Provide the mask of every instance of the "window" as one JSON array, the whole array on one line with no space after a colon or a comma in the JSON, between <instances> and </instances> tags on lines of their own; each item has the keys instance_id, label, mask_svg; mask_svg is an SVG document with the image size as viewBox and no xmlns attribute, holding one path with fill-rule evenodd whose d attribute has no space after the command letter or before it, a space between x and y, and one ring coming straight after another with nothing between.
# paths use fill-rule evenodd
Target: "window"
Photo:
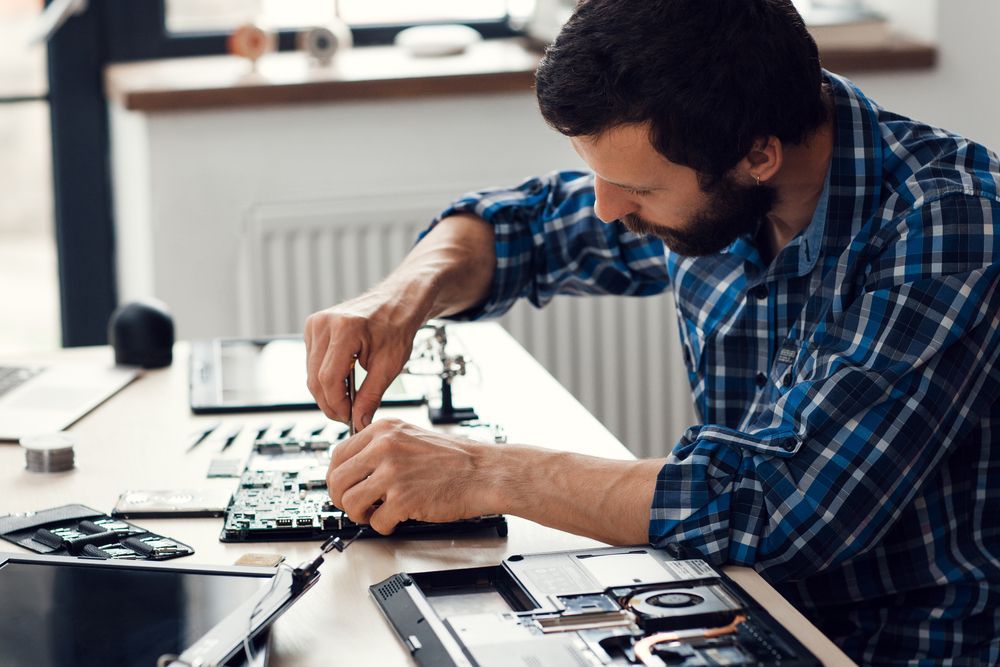
<instances>
[{"instance_id":1,"label":"window","mask_svg":"<svg viewBox=\"0 0 1000 667\"><path fill-rule=\"evenodd\" d=\"M235 24L257 17L278 29L278 48L284 50L295 49L295 26L301 28L335 14L338 0L105 0L87 3L85 11L66 22L56 33L49 46L50 90L48 100L52 118L55 227L57 231L63 343L68 346L106 343L106 323L117 302L114 256L114 224L109 181L107 105L101 83L103 69L109 64L147 59L225 54L227 33ZM418 22L462 22L475 28L488 38L518 34L510 19L527 17L533 9L536 0L339 0L340 15L351 21L356 46L390 43L399 30ZM30 0L3 0L22 4Z\"/></svg>"},{"instance_id":2,"label":"window","mask_svg":"<svg viewBox=\"0 0 1000 667\"><path fill-rule=\"evenodd\" d=\"M353 27L396 26L438 22L480 23L485 22L506 22L508 18L523 19L534 9L534 0L423 0L416 2L409 0L299 0L292 2L284 0L166 0L166 24L169 31L174 33L227 31L244 22L255 20L274 29L292 29L327 23L339 12L340 18Z\"/></svg>"},{"instance_id":3,"label":"window","mask_svg":"<svg viewBox=\"0 0 1000 667\"><path fill-rule=\"evenodd\" d=\"M42 7L42 0L5 0L0 6L0 180L4 185L0 207L0 304L6 326L0 329L0 351L53 348L59 345L58 296L52 205L52 180L45 48L39 45L29 47L26 42L35 27Z\"/></svg>"}]
</instances>

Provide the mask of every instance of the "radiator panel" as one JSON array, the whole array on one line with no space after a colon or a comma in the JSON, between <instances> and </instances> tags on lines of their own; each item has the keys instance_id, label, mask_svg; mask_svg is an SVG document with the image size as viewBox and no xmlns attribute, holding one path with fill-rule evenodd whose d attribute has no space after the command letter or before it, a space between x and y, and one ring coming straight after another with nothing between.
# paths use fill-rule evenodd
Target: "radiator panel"
<instances>
[{"instance_id":1,"label":"radiator panel","mask_svg":"<svg viewBox=\"0 0 1000 667\"><path fill-rule=\"evenodd\" d=\"M503 326L638 457L665 456L687 426L695 420L679 342L672 298L664 295L644 298L559 296L542 311L522 301L500 320ZM447 196L435 193L386 202L378 200L296 203L258 207L249 216L241 244L241 334L248 336L300 332L307 315L359 294L389 273L400 262Z\"/></svg>"}]
</instances>

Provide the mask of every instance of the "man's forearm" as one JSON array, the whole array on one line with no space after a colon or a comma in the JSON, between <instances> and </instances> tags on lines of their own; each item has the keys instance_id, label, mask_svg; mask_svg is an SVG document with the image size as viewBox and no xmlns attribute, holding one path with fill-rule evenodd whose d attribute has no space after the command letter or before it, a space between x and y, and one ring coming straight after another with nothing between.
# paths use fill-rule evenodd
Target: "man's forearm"
<instances>
[{"instance_id":1,"label":"man's forearm","mask_svg":"<svg viewBox=\"0 0 1000 667\"><path fill-rule=\"evenodd\" d=\"M588 536L607 543L619 545L647 543L650 512L657 476L665 460L618 461L520 445L507 445L483 450L484 474L487 478L488 507L493 511L520 516L554 528Z\"/></svg>"},{"instance_id":2,"label":"man's forearm","mask_svg":"<svg viewBox=\"0 0 1000 667\"><path fill-rule=\"evenodd\" d=\"M481 303L487 296L496 267L493 228L477 216L462 214L443 219L415 246L401 264L377 289L385 289L404 297L406 301L416 306L421 323L431 318L455 314Z\"/></svg>"}]
</instances>

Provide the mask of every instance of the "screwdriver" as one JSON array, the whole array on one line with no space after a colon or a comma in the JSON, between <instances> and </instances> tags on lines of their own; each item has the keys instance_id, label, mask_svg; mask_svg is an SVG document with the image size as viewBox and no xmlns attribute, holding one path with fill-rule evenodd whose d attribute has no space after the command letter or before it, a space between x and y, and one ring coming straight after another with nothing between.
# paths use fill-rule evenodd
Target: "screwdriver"
<instances>
[{"instance_id":1,"label":"screwdriver","mask_svg":"<svg viewBox=\"0 0 1000 667\"><path fill-rule=\"evenodd\" d=\"M348 375L345 381L347 385L347 392L349 404L349 435L352 436L356 434L354 418L354 405L356 393L355 380L355 369L357 361L357 355L355 355L349 368Z\"/></svg>"}]
</instances>

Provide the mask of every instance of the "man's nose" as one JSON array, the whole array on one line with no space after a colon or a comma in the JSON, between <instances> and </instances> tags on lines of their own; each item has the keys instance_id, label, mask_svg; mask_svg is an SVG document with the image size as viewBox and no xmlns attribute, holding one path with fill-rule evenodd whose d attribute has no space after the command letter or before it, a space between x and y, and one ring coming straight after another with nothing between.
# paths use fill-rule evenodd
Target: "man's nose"
<instances>
[{"instance_id":1,"label":"man's nose","mask_svg":"<svg viewBox=\"0 0 1000 667\"><path fill-rule=\"evenodd\" d=\"M638 207L635 201L618 187L607 182L599 177L595 177L595 202L594 209L596 216L606 223L610 223L636 211Z\"/></svg>"}]
</instances>

